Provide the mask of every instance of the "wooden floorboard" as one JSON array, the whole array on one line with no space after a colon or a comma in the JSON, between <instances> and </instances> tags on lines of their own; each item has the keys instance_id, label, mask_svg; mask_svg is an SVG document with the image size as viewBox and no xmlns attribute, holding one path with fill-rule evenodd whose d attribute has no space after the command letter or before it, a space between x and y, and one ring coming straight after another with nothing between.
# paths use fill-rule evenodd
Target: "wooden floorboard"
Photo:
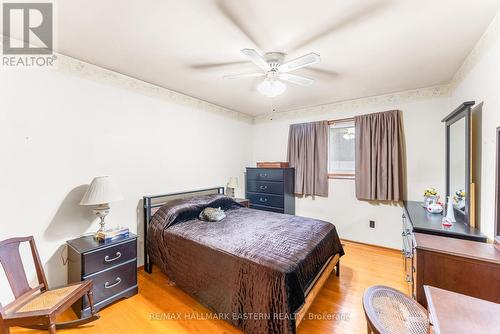
<instances>
[{"instance_id":1,"label":"wooden floorboard","mask_svg":"<svg viewBox=\"0 0 500 334\"><path fill-rule=\"evenodd\" d=\"M378 284L390 286L408 293L408 288L404 281L403 261L400 252L371 246L344 241L346 255L341 258L341 274L339 279L333 274L328 280L306 315L305 319L298 328L298 334L315 333L366 333L366 324L361 303L362 294L367 287ZM117 333L121 334L134 333L242 333L235 328L222 320L206 319L197 320L171 319L178 314L191 316L210 315L208 310L175 286L170 285L165 277L157 268L151 276L142 270L138 272L139 294L131 298L120 301L100 311L101 318L97 322L78 329L58 330L57 333L101 334ZM12 328L11 333L39 333L41 332L17 328ZM75 318L74 314L70 310L61 316L61 321ZM170 320L164 317L170 313Z\"/></svg>"}]
</instances>

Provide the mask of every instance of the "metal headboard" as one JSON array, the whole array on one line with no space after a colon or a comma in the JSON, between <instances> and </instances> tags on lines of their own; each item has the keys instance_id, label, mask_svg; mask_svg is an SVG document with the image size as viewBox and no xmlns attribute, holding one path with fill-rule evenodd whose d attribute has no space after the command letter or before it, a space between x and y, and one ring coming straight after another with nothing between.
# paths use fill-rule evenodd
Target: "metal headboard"
<instances>
[{"instance_id":1,"label":"metal headboard","mask_svg":"<svg viewBox=\"0 0 500 334\"><path fill-rule=\"evenodd\" d=\"M147 249L147 236L148 226L153 215L158 209L170 201L182 198L186 198L206 195L215 194L224 194L224 187L214 187L205 189L182 192L155 195L143 196L144 224L144 268L147 273L152 273L152 263L149 256Z\"/></svg>"}]
</instances>

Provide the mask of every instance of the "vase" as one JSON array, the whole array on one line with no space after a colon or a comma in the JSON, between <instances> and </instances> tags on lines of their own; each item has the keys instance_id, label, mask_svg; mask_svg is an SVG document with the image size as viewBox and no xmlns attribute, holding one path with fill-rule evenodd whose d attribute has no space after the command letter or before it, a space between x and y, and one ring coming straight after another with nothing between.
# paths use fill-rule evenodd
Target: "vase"
<instances>
[{"instance_id":1,"label":"vase","mask_svg":"<svg viewBox=\"0 0 500 334\"><path fill-rule=\"evenodd\" d=\"M430 196L425 196L424 199L424 207L427 208L432 204L433 204L437 203L437 199L438 199L437 195L432 195Z\"/></svg>"},{"instance_id":2,"label":"vase","mask_svg":"<svg viewBox=\"0 0 500 334\"><path fill-rule=\"evenodd\" d=\"M456 205L457 209L462 210L464 210L466 205L465 198L463 197L461 197L457 199L457 203Z\"/></svg>"}]
</instances>

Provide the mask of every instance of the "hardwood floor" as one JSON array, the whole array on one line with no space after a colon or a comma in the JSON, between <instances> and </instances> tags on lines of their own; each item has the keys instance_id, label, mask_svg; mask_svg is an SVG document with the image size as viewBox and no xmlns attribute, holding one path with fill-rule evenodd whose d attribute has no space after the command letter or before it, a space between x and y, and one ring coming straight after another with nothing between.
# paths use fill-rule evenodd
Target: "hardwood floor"
<instances>
[{"instance_id":1,"label":"hardwood floor","mask_svg":"<svg viewBox=\"0 0 500 334\"><path fill-rule=\"evenodd\" d=\"M402 256L399 251L386 249L344 241L346 255L341 258L341 271L340 278L331 275L298 329L298 334L315 333L366 333L366 325L361 300L364 290L371 285L387 285L408 293L408 288L404 281L404 272ZM123 334L134 333L242 333L235 328L222 320L206 319L210 314L208 310L175 286L169 285L166 277L157 268L152 275L146 274L143 270L139 270L139 294L131 298L120 301L100 311L101 318L97 322L75 330L58 330L57 333L101 334L118 333ZM39 332L15 327L10 333L41 333ZM205 316L205 319L192 320L188 319L173 319L178 315L185 317ZM69 311L61 316L61 320L68 320L76 317ZM307 319L312 316L316 319Z\"/></svg>"}]
</instances>

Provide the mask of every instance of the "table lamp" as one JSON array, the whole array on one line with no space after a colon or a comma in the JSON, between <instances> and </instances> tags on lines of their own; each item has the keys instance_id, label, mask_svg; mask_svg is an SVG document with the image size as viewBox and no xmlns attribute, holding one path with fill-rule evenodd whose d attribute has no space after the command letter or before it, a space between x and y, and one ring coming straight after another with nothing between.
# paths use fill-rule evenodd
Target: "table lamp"
<instances>
[{"instance_id":1,"label":"table lamp","mask_svg":"<svg viewBox=\"0 0 500 334\"><path fill-rule=\"evenodd\" d=\"M110 176L100 176L93 179L89 187L81 200L80 205L96 206L93 211L100 219L100 227L96 234L105 231L105 217L109 214L110 210L109 203L121 200L123 200L123 196L119 189Z\"/></svg>"},{"instance_id":2,"label":"table lamp","mask_svg":"<svg viewBox=\"0 0 500 334\"><path fill-rule=\"evenodd\" d=\"M235 189L238 188L238 178L236 177L230 177L229 181L227 185L227 188L231 190L231 193L227 195L233 197L235 196Z\"/></svg>"}]
</instances>

